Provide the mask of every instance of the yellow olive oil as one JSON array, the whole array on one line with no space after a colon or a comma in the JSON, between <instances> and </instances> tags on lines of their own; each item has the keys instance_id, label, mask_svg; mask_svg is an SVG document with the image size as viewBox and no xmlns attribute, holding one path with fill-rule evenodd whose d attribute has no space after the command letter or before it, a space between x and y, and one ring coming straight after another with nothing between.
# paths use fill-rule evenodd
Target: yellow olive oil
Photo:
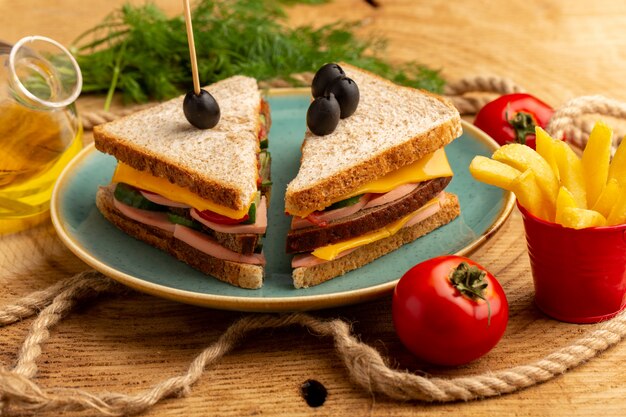
<instances>
[{"instance_id":1,"label":"yellow olive oil","mask_svg":"<svg viewBox=\"0 0 626 417\"><path fill-rule=\"evenodd\" d=\"M35 110L13 102L0 103L0 223L10 220L22 219L37 215L47 210L55 181L64 167L82 148L82 130L74 112L67 108L60 110Z\"/></svg>"}]
</instances>

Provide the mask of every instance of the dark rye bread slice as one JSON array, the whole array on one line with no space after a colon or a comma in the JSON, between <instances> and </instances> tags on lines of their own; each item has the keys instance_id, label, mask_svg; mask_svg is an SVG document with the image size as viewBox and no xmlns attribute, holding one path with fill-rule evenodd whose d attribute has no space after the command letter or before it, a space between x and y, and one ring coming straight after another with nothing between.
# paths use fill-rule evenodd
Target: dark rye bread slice
<instances>
[{"instance_id":1,"label":"dark rye bread slice","mask_svg":"<svg viewBox=\"0 0 626 417\"><path fill-rule=\"evenodd\" d=\"M304 267L293 269L293 283L296 288L304 288L319 284L363 266L436 229L450 222L460 214L460 208L457 197L453 194L445 193L446 199L441 208L436 214L413 226L401 229L395 234L387 238L365 245L342 257L332 261L310 267Z\"/></svg>"},{"instance_id":2,"label":"dark rye bread slice","mask_svg":"<svg viewBox=\"0 0 626 417\"><path fill-rule=\"evenodd\" d=\"M223 260L208 255L173 237L171 233L162 230L148 225L143 224L126 217L117 210L113 204L113 194L110 188L104 186L98 190L96 197L96 205L105 218L125 233L146 243L166 252L196 269L206 274L235 286L248 289L259 289L263 283L263 266L253 265Z\"/></svg>"},{"instance_id":3,"label":"dark rye bread slice","mask_svg":"<svg viewBox=\"0 0 626 417\"><path fill-rule=\"evenodd\" d=\"M442 191L451 182L451 177L443 177L422 182L414 191L396 200L380 206L362 210L350 216L333 221L324 227L313 226L301 229L289 230L287 238L287 253L308 252L323 246L354 238L369 232L377 230L401 218L418 209Z\"/></svg>"},{"instance_id":4,"label":"dark rye bread slice","mask_svg":"<svg viewBox=\"0 0 626 417\"><path fill-rule=\"evenodd\" d=\"M446 99L423 91L396 85L389 81L361 69L345 64L341 64L347 75L359 85L360 99L356 112L348 118L340 120L335 131L325 136L317 136L307 129L302 147L301 165L296 177L288 185L285 197L285 209L288 213L302 217L311 212L322 210L351 192L359 186L416 161L442 147L461 135L462 131L460 115L454 106Z\"/></svg>"},{"instance_id":5,"label":"dark rye bread slice","mask_svg":"<svg viewBox=\"0 0 626 417\"><path fill-rule=\"evenodd\" d=\"M250 77L234 76L205 87L215 98L220 105L221 119L213 129L198 129L189 124L184 115L182 106L183 95L155 106L94 128L94 140L96 148L137 169L161 177L202 197L234 210L244 209L252 200L257 190L257 180L258 174L256 161L259 150L258 134L260 127L259 113L264 109L267 113L267 104L263 104L256 80Z\"/></svg>"}]
</instances>

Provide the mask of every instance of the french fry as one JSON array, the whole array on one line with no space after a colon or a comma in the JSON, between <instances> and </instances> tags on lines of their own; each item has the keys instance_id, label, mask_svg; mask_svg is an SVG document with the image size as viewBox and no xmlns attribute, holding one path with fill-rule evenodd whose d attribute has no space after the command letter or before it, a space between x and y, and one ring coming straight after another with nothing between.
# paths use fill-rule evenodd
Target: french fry
<instances>
[{"instance_id":1,"label":"french fry","mask_svg":"<svg viewBox=\"0 0 626 417\"><path fill-rule=\"evenodd\" d=\"M488 158L483 156L475 156L470 164L469 169L473 177L482 182L511 191L511 182L522 173L520 171L505 164Z\"/></svg>"},{"instance_id":2,"label":"french fry","mask_svg":"<svg viewBox=\"0 0 626 417\"><path fill-rule=\"evenodd\" d=\"M619 199L623 190L616 178L610 178L604 187L592 209L599 212L608 219L611 211L615 204Z\"/></svg>"},{"instance_id":3,"label":"french fry","mask_svg":"<svg viewBox=\"0 0 626 417\"><path fill-rule=\"evenodd\" d=\"M557 198L556 205L556 209L555 222L564 225L564 213L565 209L570 208L576 208L576 203L573 196L569 190L565 187L561 185Z\"/></svg>"},{"instance_id":4,"label":"french fry","mask_svg":"<svg viewBox=\"0 0 626 417\"><path fill-rule=\"evenodd\" d=\"M540 218L548 221L552 221L542 203L542 194L536 181L534 172L529 168L511 182L511 189L515 194L520 204L527 210L534 215Z\"/></svg>"},{"instance_id":5,"label":"french fry","mask_svg":"<svg viewBox=\"0 0 626 417\"><path fill-rule=\"evenodd\" d=\"M591 227L603 226L606 225L607 221L601 214L596 211L573 207L568 207L563 210L563 226L577 229L581 229Z\"/></svg>"},{"instance_id":6,"label":"french fry","mask_svg":"<svg viewBox=\"0 0 626 417\"><path fill-rule=\"evenodd\" d=\"M594 126L588 140L581 159L583 174L585 184L587 207L593 207L607 182L611 153L612 135L612 131L604 122L597 122Z\"/></svg>"},{"instance_id":7,"label":"french fry","mask_svg":"<svg viewBox=\"0 0 626 417\"><path fill-rule=\"evenodd\" d=\"M536 128L536 152L530 148L520 144L508 144L496 150L492 156L493 160L480 156L475 157L470 165L470 171L477 180L514 192L520 205L534 215L544 220L561 224L566 227L578 229L608 225L626 224L626 136L620 145L611 161L612 130L604 123L598 122L594 127L581 158L566 142L554 139L540 127Z\"/></svg>"},{"instance_id":8,"label":"french fry","mask_svg":"<svg viewBox=\"0 0 626 417\"><path fill-rule=\"evenodd\" d=\"M609 179L613 178L617 180L622 186L626 186L626 137L621 142L616 151L610 164L608 177Z\"/></svg>"},{"instance_id":9,"label":"french fry","mask_svg":"<svg viewBox=\"0 0 626 417\"><path fill-rule=\"evenodd\" d=\"M572 194L576 202L577 207L582 208L587 208L585 185L581 160L565 142L558 141L554 142L555 148L555 156L559 170L561 185L565 186Z\"/></svg>"},{"instance_id":10,"label":"french fry","mask_svg":"<svg viewBox=\"0 0 626 417\"><path fill-rule=\"evenodd\" d=\"M552 170L558 182L560 176L555 156L555 148L554 143L556 140L551 137L548 133L539 126L536 126L535 132L536 138L536 149L539 154L544 158Z\"/></svg>"},{"instance_id":11,"label":"french fry","mask_svg":"<svg viewBox=\"0 0 626 417\"><path fill-rule=\"evenodd\" d=\"M534 175L534 180L543 194L542 203L540 204L544 218L548 216L550 220L554 217L555 211L556 199L559 188L559 183L548 163L535 151L527 146L519 144L507 144L495 151L493 155L493 159L497 160L523 172L529 170L533 171ZM530 210L533 214L538 215L537 213Z\"/></svg>"},{"instance_id":12,"label":"french fry","mask_svg":"<svg viewBox=\"0 0 626 417\"><path fill-rule=\"evenodd\" d=\"M626 193L621 193L620 197L614 205L607 219L607 225L614 225L626 223Z\"/></svg>"}]
</instances>

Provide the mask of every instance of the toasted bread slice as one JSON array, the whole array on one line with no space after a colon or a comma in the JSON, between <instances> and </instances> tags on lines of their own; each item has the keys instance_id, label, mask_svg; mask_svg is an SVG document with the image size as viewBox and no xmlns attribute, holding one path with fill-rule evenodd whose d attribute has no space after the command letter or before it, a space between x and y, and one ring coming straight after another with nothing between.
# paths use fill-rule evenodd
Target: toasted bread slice
<instances>
[{"instance_id":1,"label":"toasted bread slice","mask_svg":"<svg viewBox=\"0 0 626 417\"><path fill-rule=\"evenodd\" d=\"M242 76L234 76L204 88L216 98L221 110L221 119L215 128L205 130L197 129L186 120L183 111L183 96L173 99L151 108L94 128L94 138L96 148L139 170L148 172L155 176L164 178L202 197L234 210L244 210L253 199L257 191L257 155L259 151L258 133L260 126L259 115L261 108L261 96L255 79Z\"/></svg>"},{"instance_id":2,"label":"toasted bread slice","mask_svg":"<svg viewBox=\"0 0 626 417\"><path fill-rule=\"evenodd\" d=\"M144 224L140 223L125 216L116 209L113 202L113 190L109 187L101 187L96 194L96 205L104 217L125 233L164 251L202 272L233 285L248 289L256 289L261 288L263 281L263 266L227 261L210 256L173 237L172 233Z\"/></svg>"},{"instance_id":3,"label":"toasted bread slice","mask_svg":"<svg viewBox=\"0 0 626 417\"><path fill-rule=\"evenodd\" d=\"M446 192L446 200L439 211L432 216L413 226L401 229L398 233L384 239L365 245L342 257L328 262L310 267L301 267L293 270L293 283L296 288L305 288L319 284L363 266L434 230L450 222L460 214L460 208L457 196Z\"/></svg>"},{"instance_id":4,"label":"toasted bread slice","mask_svg":"<svg viewBox=\"0 0 626 417\"><path fill-rule=\"evenodd\" d=\"M347 64L341 64L347 76L356 82L360 91L360 100L356 112L350 117L340 120L335 132L324 136L316 136L307 129L303 143L301 165L295 179L288 185L285 198L285 209L290 214L304 216L315 210L321 210L345 196L359 186L415 161L445 145L462 134L460 114L450 102L443 98L423 91L397 85L368 72Z\"/></svg>"}]
</instances>

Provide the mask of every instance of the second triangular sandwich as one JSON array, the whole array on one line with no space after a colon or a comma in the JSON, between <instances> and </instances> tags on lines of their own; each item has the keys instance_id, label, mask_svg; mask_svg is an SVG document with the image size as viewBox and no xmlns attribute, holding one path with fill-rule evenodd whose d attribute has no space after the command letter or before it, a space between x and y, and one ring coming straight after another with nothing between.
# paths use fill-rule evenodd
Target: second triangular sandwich
<instances>
[{"instance_id":1,"label":"second triangular sandwich","mask_svg":"<svg viewBox=\"0 0 626 417\"><path fill-rule=\"evenodd\" d=\"M462 134L460 114L447 100L425 92L397 85L365 71L346 64L341 64L345 74L359 86L360 100L355 113L341 120L333 132L323 136L317 136L307 129L302 149L301 166L295 179L288 185L285 200L286 212L294 216L287 240L287 252L297 254L292 261L294 285L299 288L315 285L360 267L449 222L461 213L457 197L444 191L453 174L443 147Z\"/></svg>"}]
</instances>

